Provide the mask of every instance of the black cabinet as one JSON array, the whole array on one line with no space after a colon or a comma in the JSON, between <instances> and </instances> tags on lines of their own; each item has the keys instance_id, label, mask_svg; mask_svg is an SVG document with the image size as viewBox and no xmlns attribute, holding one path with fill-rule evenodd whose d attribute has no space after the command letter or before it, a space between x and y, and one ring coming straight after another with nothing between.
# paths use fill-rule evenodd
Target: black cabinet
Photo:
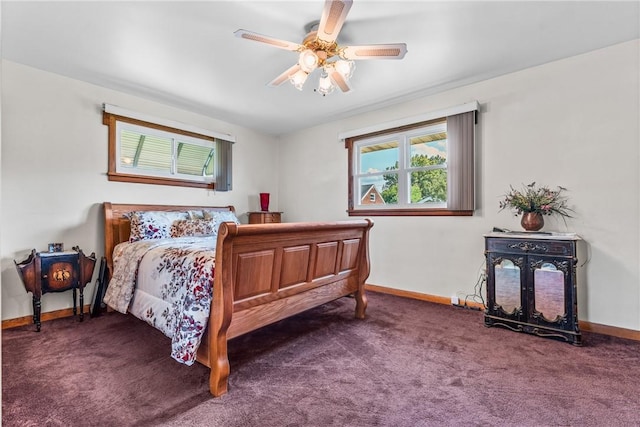
<instances>
[{"instance_id":1,"label":"black cabinet","mask_svg":"<svg viewBox=\"0 0 640 427\"><path fill-rule=\"evenodd\" d=\"M534 334L540 336L560 339L575 345L581 345L581 334L578 323L577 306L577 277L576 272L579 237L572 234L527 234L497 233L485 234L485 249L487 276L487 305L484 318L485 326L500 326L516 331Z\"/></svg>"}]
</instances>

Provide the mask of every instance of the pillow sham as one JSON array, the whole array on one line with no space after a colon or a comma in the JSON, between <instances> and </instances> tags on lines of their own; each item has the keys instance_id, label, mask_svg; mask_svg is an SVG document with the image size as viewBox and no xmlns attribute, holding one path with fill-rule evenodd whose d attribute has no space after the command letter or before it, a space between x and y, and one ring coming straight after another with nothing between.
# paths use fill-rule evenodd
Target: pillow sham
<instances>
[{"instance_id":1,"label":"pillow sham","mask_svg":"<svg viewBox=\"0 0 640 427\"><path fill-rule=\"evenodd\" d=\"M239 220L236 216L234 212L230 211L205 210L204 210L203 211L203 217L206 219L213 219L218 223L218 227L221 222L225 222L229 221L237 223L235 224L240 224Z\"/></svg>"},{"instance_id":2,"label":"pillow sham","mask_svg":"<svg viewBox=\"0 0 640 427\"><path fill-rule=\"evenodd\" d=\"M131 227L129 242L143 240L171 238L171 227L175 221L188 219L187 212L144 211L135 211L128 215L130 220L130 229Z\"/></svg>"},{"instance_id":3,"label":"pillow sham","mask_svg":"<svg viewBox=\"0 0 640 427\"><path fill-rule=\"evenodd\" d=\"M204 218L203 211L201 210L189 210L188 212L187 210L188 219L202 219Z\"/></svg>"},{"instance_id":4,"label":"pillow sham","mask_svg":"<svg viewBox=\"0 0 640 427\"><path fill-rule=\"evenodd\" d=\"M170 232L171 237L190 237L213 236L217 235L219 223L212 219L205 219L189 219L176 221L172 224Z\"/></svg>"}]
</instances>

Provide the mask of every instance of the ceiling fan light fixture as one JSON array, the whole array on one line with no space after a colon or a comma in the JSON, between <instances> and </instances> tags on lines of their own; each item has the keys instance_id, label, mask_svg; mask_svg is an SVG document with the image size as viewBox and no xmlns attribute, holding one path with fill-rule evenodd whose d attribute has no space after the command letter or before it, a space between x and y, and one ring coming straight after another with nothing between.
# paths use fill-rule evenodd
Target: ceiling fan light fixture
<instances>
[{"instance_id":1,"label":"ceiling fan light fixture","mask_svg":"<svg viewBox=\"0 0 640 427\"><path fill-rule=\"evenodd\" d=\"M313 50L309 49L305 49L300 53L299 58L299 64L302 70L306 72L306 73L310 73L318 67L319 59L317 55Z\"/></svg>"},{"instance_id":2,"label":"ceiling fan light fixture","mask_svg":"<svg viewBox=\"0 0 640 427\"><path fill-rule=\"evenodd\" d=\"M318 88L316 91L323 96L325 96L333 91L335 88L329 76L325 71L321 76L319 80Z\"/></svg>"},{"instance_id":3,"label":"ceiling fan light fixture","mask_svg":"<svg viewBox=\"0 0 640 427\"><path fill-rule=\"evenodd\" d=\"M350 79L353 74L355 67L355 62L351 60L337 60L334 66L336 71L340 73L346 80Z\"/></svg>"},{"instance_id":4,"label":"ceiling fan light fixture","mask_svg":"<svg viewBox=\"0 0 640 427\"><path fill-rule=\"evenodd\" d=\"M343 93L351 92L349 81L353 74L355 67L355 60L378 59L403 59L407 51L405 43L358 45L339 46L337 40L338 35L345 23L346 17L354 0L325 0L322 14L319 21L314 21L305 26L306 35L301 43L295 43L266 36L246 30L237 30L234 34L238 37L266 44L294 52L298 55L298 62L267 84L271 87L278 86L288 79L301 92L309 75L319 68L322 72L318 86L314 91L318 92L324 96L337 88Z\"/></svg>"},{"instance_id":5,"label":"ceiling fan light fixture","mask_svg":"<svg viewBox=\"0 0 640 427\"><path fill-rule=\"evenodd\" d=\"M292 83L295 88L301 91L302 91L304 84L306 81L308 77L308 73L301 69L295 73L290 76L289 77L290 82Z\"/></svg>"}]
</instances>

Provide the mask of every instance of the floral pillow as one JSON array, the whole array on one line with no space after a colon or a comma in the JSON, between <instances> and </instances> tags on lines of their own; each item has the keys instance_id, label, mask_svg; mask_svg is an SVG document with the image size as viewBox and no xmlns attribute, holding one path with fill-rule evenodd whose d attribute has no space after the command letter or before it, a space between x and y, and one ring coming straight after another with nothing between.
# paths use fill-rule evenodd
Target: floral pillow
<instances>
[{"instance_id":1,"label":"floral pillow","mask_svg":"<svg viewBox=\"0 0 640 427\"><path fill-rule=\"evenodd\" d=\"M204 236L213 236L217 235L218 223L212 219L188 219L186 220L178 220L173 223L170 231L171 237L181 237Z\"/></svg>"},{"instance_id":2,"label":"floral pillow","mask_svg":"<svg viewBox=\"0 0 640 427\"><path fill-rule=\"evenodd\" d=\"M136 211L129 214L131 228L129 242L143 240L171 238L171 227L175 221L184 220L188 218L187 212L142 211Z\"/></svg>"}]
</instances>

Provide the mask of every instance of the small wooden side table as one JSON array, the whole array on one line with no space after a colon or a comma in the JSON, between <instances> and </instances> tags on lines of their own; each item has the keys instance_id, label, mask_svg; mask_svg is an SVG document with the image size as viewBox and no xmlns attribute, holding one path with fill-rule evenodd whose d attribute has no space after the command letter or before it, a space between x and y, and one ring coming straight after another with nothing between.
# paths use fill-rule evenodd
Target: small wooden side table
<instances>
[{"instance_id":1,"label":"small wooden side table","mask_svg":"<svg viewBox=\"0 0 640 427\"><path fill-rule=\"evenodd\" d=\"M84 298L83 291L86 284L90 282L92 278L96 260L95 253L86 257L80 248L74 247L72 251L49 252L37 252L34 248L26 260L19 263L14 261L19 275L27 292L33 292L33 318L38 333L41 328L40 318L41 314L41 295L51 292L61 292L73 289L73 315L77 314L76 300L78 288L80 292L80 322L84 316L83 310L84 304Z\"/></svg>"},{"instance_id":2,"label":"small wooden side table","mask_svg":"<svg viewBox=\"0 0 640 427\"><path fill-rule=\"evenodd\" d=\"M277 223L281 223L281 216L282 212L254 211L256 212L248 212L249 224L260 224Z\"/></svg>"}]
</instances>

